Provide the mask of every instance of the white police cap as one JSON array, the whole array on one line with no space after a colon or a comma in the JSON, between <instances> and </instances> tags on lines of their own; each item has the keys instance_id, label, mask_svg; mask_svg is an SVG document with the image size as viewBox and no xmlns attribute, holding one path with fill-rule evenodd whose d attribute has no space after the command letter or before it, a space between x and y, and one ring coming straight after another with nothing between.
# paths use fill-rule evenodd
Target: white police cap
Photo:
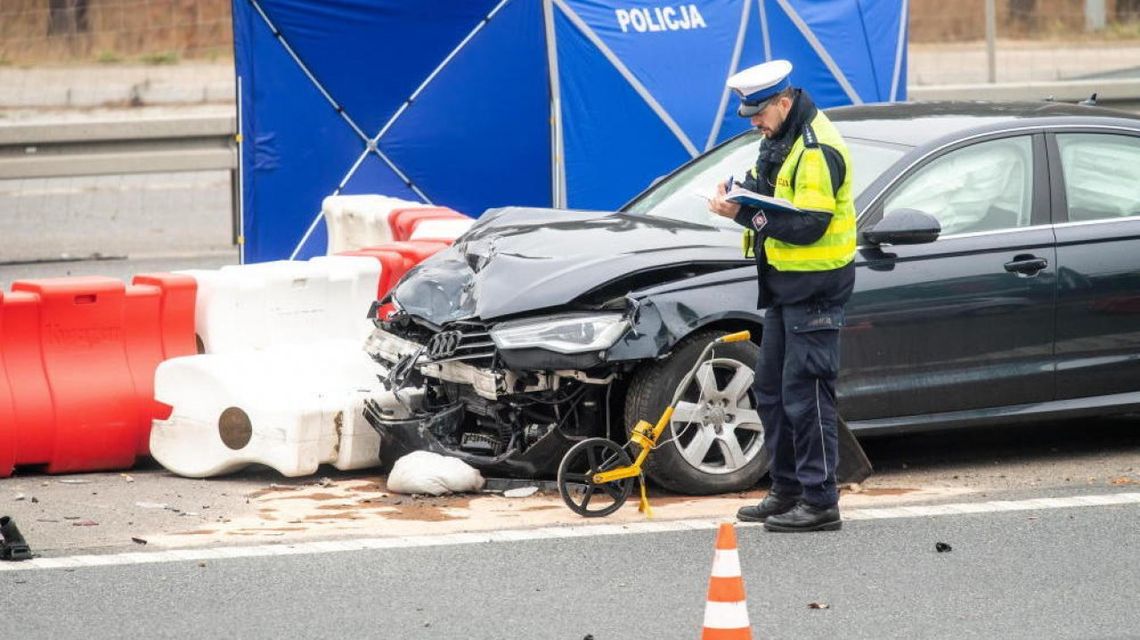
<instances>
[{"instance_id":1,"label":"white police cap","mask_svg":"<svg viewBox=\"0 0 1140 640\"><path fill-rule=\"evenodd\" d=\"M788 78L794 66L787 60L774 60L750 67L735 74L727 80L727 86L742 100L737 113L742 117L750 117L762 110L766 101L785 89L791 86Z\"/></svg>"}]
</instances>

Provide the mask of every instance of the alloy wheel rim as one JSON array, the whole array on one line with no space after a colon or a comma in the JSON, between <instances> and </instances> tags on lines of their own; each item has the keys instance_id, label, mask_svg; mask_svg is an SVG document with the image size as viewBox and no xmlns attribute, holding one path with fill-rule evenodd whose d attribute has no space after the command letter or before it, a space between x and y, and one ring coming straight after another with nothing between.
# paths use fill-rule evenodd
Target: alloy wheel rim
<instances>
[{"instance_id":1,"label":"alloy wheel rim","mask_svg":"<svg viewBox=\"0 0 1140 640\"><path fill-rule=\"evenodd\" d=\"M715 358L702 364L677 405L670 423L671 437L676 439L674 443L686 462L701 472L718 475L729 474L742 468L754 460L762 448L764 440L762 424L756 409L751 389L754 374L751 368L736 360L727 358Z\"/></svg>"}]
</instances>

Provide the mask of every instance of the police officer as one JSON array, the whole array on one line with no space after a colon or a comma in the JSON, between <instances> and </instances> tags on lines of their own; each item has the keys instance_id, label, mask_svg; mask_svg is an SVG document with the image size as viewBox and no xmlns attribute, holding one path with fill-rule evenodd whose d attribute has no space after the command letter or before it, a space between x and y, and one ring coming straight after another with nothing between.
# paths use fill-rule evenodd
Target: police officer
<instances>
[{"instance_id":1,"label":"police officer","mask_svg":"<svg viewBox=\"0 0 1140 640\"><path fill-rule=\"evenodd\" d=\"M766 530L786 532L837 530L841 525L835 476L838 456L836 385L839 363L839 330L844 322L844 306L853 291L856 222L849 155L843 139L825 114L818 110L806 91L792 87L788 80L793 65L780 59L746 69L730 77L727 84L741 100L738 113L763 133L757 162L739 185L752 191L790 201L795 209L745 207L725 198L726 185L722 183L708 206L713 213L733 219L744 228L744 252L756 258L759 285L758 308L767 309L754 388L770 457L771 490L759 505L744 507L737 513L739 520L764 522Z\"/></svg>"}]
</instances>

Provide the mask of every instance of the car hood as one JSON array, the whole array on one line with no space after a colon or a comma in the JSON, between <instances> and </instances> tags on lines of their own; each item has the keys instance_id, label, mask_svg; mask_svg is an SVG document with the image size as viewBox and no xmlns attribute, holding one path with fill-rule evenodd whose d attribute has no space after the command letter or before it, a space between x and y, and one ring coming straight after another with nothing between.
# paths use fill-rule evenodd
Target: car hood
<instances>
[{"instance_id":1,"label":"car hood","mask_svg":"<svg viewBox=\"0 0 1140 640\"><path fill-rule=\"evenodd\" d=\"M634 276L651 272L650 281L662 282L685 277L684 266L704 264L730 268L740 266L739 233L726 229L637 214L510 207L489 211L452 246L411 269L392 293L401 310L437 325L468 318L492 319L565 305L590 292Z\"/></svg>"}]
</instances>

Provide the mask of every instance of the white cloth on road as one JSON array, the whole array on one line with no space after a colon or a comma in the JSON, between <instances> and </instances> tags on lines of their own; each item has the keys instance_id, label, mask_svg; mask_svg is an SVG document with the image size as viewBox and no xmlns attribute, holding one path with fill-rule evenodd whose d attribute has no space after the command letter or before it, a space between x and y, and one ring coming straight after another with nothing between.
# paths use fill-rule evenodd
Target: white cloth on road
<instances>
[{"instance_id":1,"label":"white cloth on road","mask_svg":"<svg viewBox=\"0 0 1140 640\"><path fill-rule=\"evenodd\" d=\"M477 491L483 487L485 482L479 471L461 460L426 451L415 451L400 458L395 462L387 480L387 487L390 492L404 494L428 494L436 496L444 494Z\"/></svg>"}]
</instances>

